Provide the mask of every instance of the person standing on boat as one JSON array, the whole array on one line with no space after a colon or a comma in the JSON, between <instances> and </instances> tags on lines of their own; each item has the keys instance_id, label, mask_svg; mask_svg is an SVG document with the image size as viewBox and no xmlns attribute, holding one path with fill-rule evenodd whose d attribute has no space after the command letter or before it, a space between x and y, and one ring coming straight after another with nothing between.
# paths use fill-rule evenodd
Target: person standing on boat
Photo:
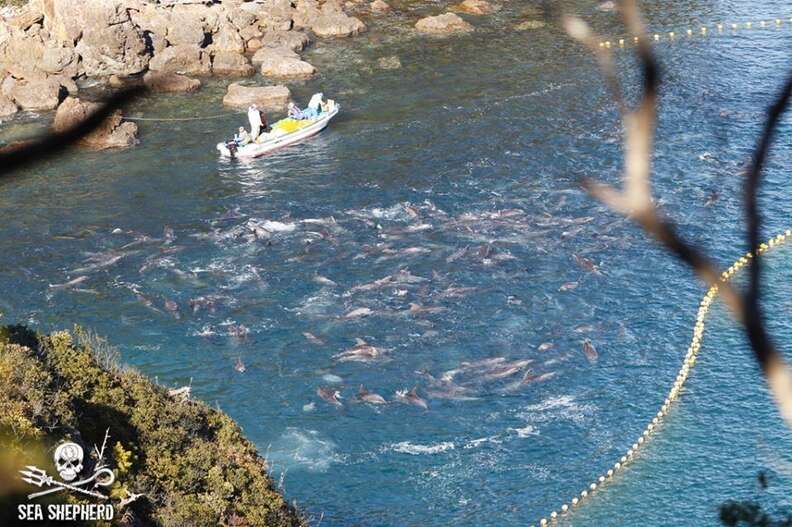
<instances>
[{"instance_id":1,"label":"person standing on boat","mask_svg":"<svg viewBox=\"0 0 792 527\"><path fill-rule=\"evenodd\" d=\"M256 105L250 106L248 110L248 118L250 123L251 129L251 141L256 141L259 135L261 130L262 124L261 116Z\"/></svg>"}]
</instances>

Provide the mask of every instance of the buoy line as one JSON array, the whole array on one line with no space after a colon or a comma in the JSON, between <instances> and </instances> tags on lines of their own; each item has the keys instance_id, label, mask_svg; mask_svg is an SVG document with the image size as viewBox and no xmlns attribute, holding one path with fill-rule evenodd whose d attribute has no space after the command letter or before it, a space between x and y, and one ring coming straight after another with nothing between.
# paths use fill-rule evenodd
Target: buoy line
<instances>
[{"instance_id":1,"label":"buoy line","mask_svg":"<svg viewBox=\"0 0 792 527\"><path fill-rule=\"evenodd\" d=\"M709 288L700 303L695 322L692 338L683 362L673 385L659 410L653 417L639 437L619 460L577 495L568 502L563 503L558 509L551 512L548 517L541 518L538 525L543 527L556 520L562 515L569 513L573 508L580 505L582 501L589 497L634 459L637 453L647 442L668 414L671 406L678 397L691 370L695 363L700 349L704 331L704 322L710 307L718 292L718 285ZM739 258L727 269L721 275L720 282L727 282L754 257L753 253L749 252ZM756 252L760 255L785 242L788 237L792 237L792 229L788 229L782 233L770 239L765 243L760 244Z\"/></svg>"},{"instance_id":2,"label":"buoy line","mask_svg":"<svg viewBox=\"0 0 792 527\"><path fill-rule=\"evenodd\" d=\"M679 31L651 32L647 33L648 38L655 42L664 41L669 42L687 38L704 37L718 35L734 35L741 31L755 29L769 29L792 28L792 17L785 18L764 19L757 21L733 22L729 23L723 22L690 26ZM603 40L599 42L599 47L612 48L622 48L638 42L639 37L616 37L610 40Z\"/></svg>"}]
</instances>

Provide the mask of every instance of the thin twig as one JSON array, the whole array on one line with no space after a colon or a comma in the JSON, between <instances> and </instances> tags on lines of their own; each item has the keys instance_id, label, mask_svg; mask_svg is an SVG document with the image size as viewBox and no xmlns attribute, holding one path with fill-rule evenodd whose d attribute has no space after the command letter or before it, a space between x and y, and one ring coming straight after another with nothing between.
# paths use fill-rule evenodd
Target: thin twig
<instances>
[{"instance_id":1,"label":"thin twig","mask_svg":"<svg viewBox=\"0 0 792 527\"><path fill-rule=\"evenodd\" d=\"M743 324L757 360L761 367L781 413L788 425L792 427L792 373L784 360L774 347L766 331L760 303L760 266L756 257L751 260L748 291L744 295L729 283L721 280L721 273L716 264L704 253L678 235L675 225L658 211L651 196L651 162L656 124L657 93L660 80L659 69L645 32L638 7L634 0L624 0L619 6L626 26L637 43L637 52L641 61L643 88L641 100L635 110L626 110L620 92L614 98L622 115L624 131L624 189L620 190L603 183L585 179L583 183L590 193L612 209L632 219L677 257L689 266L709 285L717 287L738 321ZM759 246L760 218L756 197L761 174L775 129L789 102L792 91L792 75L790 75L776 101L768 112L768 118L754 154L745 185L747 236L751 253L755 257ZM565 24L569 34L595 50L609 90L613 91L617 84L613 58L610 49L596 47L593 34L581 19L566 19Z\"/></svg>"}]
</instances>

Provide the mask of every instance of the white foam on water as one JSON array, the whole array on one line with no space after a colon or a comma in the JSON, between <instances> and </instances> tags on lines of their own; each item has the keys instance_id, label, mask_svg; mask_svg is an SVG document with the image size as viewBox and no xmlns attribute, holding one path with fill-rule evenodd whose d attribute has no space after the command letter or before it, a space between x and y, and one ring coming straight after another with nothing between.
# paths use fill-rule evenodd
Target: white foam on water
<instances>
[{"instance_id":1,"label":"white foam on water","mask_svg":"<svg viewBox=\"0 0 792 527\"><path fill-rule=\"evenodd\" d=\"M560 396L550 397L539 403L526 406L515 415L521 419L532 423L565 420L577 423L581 423L587 420L596 411L596 406L589 404L583 404L576 402L575 396L569 395L562 395Z\"/></svg>"},{"instance_id":2,"label":"white foam on water","mask_svg":"<svg viewBox=\"0 0 792 527\"><path fill-rule=\"evenodd\" d=\"M511 432L515 432L519 438L526 438L532 436L536 436L540 434L534 427L530 425L526 425L525 427L519 428L509 428L508 430Z\"/></svg>"},{"instance_id":3,"label":"white foam on water","mask_svg":"<svg viewBox=\"0 0 792 527\"><path fill-rule=\"evenodd\" d=\"M343 458L337 452L337 445L332 441L323 437L318 431L301 429L289 427L277 441L273 443L269 458L270 462L280 467L284 467L290 470L303 469L314 472L326 472L333 463L342 462Z\"/></svg>"},{"instance_id":4,"label":"white foam on water","mask_svg":"<svg viewBox=\"0 0 792 527\"><path fill-rule=\"evenodd\" d=\"M429 455L436 454L455 449L455 444L452 442L443 442L426 445L414 444L407 441L403 441L389 446L388 449L399 453L403 453L411 455Z\"/></svg>"}]
</instances>

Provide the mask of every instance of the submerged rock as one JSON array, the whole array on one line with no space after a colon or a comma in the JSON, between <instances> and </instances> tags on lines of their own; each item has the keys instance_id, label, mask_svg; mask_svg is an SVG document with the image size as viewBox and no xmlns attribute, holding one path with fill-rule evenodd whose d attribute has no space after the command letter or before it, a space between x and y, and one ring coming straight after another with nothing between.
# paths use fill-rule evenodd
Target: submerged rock
<instances>
[{"instance_id":1,"label":"submerged rock","mask_svg":"<svg viewBox=\"0 0 792 527\"><path fill-rule=\"evenodd\" d=\"M546 22L539 20L527 20L522 22L515 26L515 29L521 31L529 30L538 29L542 28L546 26Z\"/></svg>"},{"instance_id":2,"label":"submerged rock","mask_svg":"<svg viewBox=\"0 0 792 527\"><path fill-rule=\"evenodd\" d=\"M246 86L236 83L232 83L223 99L223 104L228 106L246 108L253 104L257 105L261 108L275 110L280 110L286 107L290 97L290 90L284 86Z\"/></svg>"},{"instance_id":3,"label":"submerged rock","mask_svg":"<svg viewBox=\"0 0 792 527\"><path fill-rule=\"evenodd\" d=\"M373 0L369 6L370 10L374 13L384 13L389 11L392 9L390 5L383 0Z\"/></svg>"},{"instance_id":4,"label":"submerged rock","mask_svg":"<svg viewBox=\"0 0 792 527\"><path fill-rule=\"evenodd\" d=\"M123 122L121 111L116 109L96 130L80 139L80 143L86 146L99 149L127 147L137 144L137 124L129 122ZM83 101L76 97L67 97L57 110L52 127L55 132L62 132L78 124L87 118L101 106L97 103Z\"/></svg>"},{"instance_id":5,"label":"submerged rock","mask_svg":"<svg viewBox=\"0 0 792 527\"><path fill-rule=\"evenodd\" d=\"M143 79L144 85L155 92L193 92L197 90L201 87L201 81L197 79L192 78L179 74L169 73L147 72Z\"/></svg>"},{"instance_id":6,"label":"submerged rock","mask_svg":"<svg viewBox=\"0 0 792 527\"><path fill-rule=\"evenodd\" d=\"M420 20L416 23L415 28L420 32L434 34L445 34L466 33L472 31L474 27L455 14L451 13L445 13L440 15L427 17Z\"/></svg>"},{"instance_id":7,"label":"submerged rock","mask_svg":"<svg viewBox=\"0 0 792 527\"><path fill-rule=\"evenodd\" d=\"M398 56L390 56L388 57L382 57L378 59L377 64L380 69L389 70L402 68L401 62Z\"/></svg>"},{"instance_id":8,"label":"submerged rock","mask_svg":"<svg viewBox=\"0 0 792 527\"><path fill-rule=\"evenodd\" d=\"M465 0L456 6L456 10L473 15L486 15L491 14L500 8L484 0Z\"/></svg>"}]
</instances>

